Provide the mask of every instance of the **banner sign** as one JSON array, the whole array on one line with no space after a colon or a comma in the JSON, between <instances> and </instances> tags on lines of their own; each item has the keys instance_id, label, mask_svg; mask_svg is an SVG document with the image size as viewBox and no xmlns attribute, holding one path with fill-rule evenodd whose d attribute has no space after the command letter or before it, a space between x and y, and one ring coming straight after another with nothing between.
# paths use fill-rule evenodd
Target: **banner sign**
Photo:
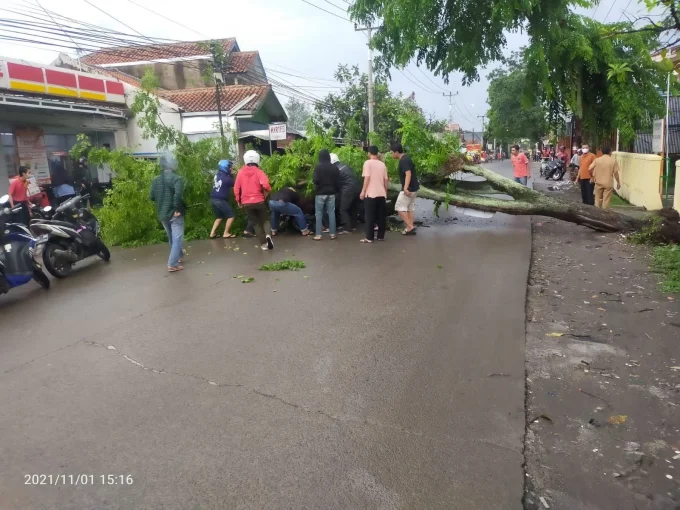
<instances>
[{"instance_id":1,"label":"banner sign","mask_svg":"<svg viewBox=\"0 0 680 510\"><path fill-rule=\"evenodd\" d=\"M15 136L19 166L25 166L31 170L36 179L38 184L49 184L51 179L44 139L43 131L39 129L16 129Z\"/></svg>"},{"instance_id":2,"label":"banner sign","mask_svg":"<svg viewBox=\"0 0 680 510\"><path fill-rule=\"evenodd\" d=\"M269 124L269 133L270 141L282 140L286 140L287 129L287 125L285 124Z\"/></svg>"}]
</instances>

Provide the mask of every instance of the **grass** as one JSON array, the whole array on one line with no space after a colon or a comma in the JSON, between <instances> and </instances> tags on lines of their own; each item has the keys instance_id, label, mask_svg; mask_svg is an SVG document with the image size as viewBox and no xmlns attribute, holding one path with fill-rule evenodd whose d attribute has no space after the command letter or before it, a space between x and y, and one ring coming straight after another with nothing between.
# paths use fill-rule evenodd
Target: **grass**
<instances>
[{"instance_id":1,"label":"grass","mask_svg":"<svg viewBox=\"0 0 680 510\"><path fill-rule=\"evenodd\" d=\"M303 261L287 259L278 262L267 264L260 266L259 271L278 271L289 270L296 271L302 269L306 267Z\"/></svg>"},{"instance_id":2,"label":"grass","mask_svg":"<svg viewBox=\"0 0 680 510\"><path fill-rule=\"evenodd\" d=\"M680 245L666 245L657 247L653 250L653 269L663 275L663 279L660 283L661 290L665 292L680 292Z\"/></svg>"},{"instance_id":3,"label":"grass","mask_svg":"<svg viewBox=\"0 0 680 510\"><path fill-rule=\"evenodd\" d=\"M628 207L633 205L631 204L622 198L618 195L614 193L613 192L611 198L610 202L610 206L621 206L625 207L628 206Z\"/></svg>"}]
</instances>

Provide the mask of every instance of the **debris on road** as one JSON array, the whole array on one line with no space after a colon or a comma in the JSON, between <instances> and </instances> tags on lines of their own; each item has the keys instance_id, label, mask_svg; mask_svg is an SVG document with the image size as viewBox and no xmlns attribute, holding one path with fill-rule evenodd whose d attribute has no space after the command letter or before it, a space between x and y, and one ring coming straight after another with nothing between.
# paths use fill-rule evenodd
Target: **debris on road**
<instances>
[{"instance_id":1,"label":"debris on road","mask_svg":"<svg viewBox=\"0 0 680 510\"><path fill-rule=\"evenodd\" d=\"M550 509L550 507L547 502L545 498L541 496L539 498L545 509Z\"/></svg>"}]
</instances>

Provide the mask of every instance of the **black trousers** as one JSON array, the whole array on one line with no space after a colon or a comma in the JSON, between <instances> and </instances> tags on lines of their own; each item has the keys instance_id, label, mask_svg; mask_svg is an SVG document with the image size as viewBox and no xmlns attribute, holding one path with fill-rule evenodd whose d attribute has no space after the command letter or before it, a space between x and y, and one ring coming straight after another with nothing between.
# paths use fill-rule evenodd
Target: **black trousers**
<instances>
[{"instance_id":1,"label":"black trousers","mask_svg":"<svg viewBox=\"0 0 680 510\"><path fill-rule=\"evenodd\" d=\"M384 239L386 227L386 197L377 197L375 198L365 198L364 203L365 203L366 239L373 241L374 239L374 225L377 224L378 228L378 233L377 237L379 240Z\"/></svg>"},{"instance_id":2,"label":"black trousers","mask_svg":"<svg viewBox=\"0 0 680 510\"><path fill-rule=\"evenodd\" d=\"M360 205L359 193L353 191L349 192L342 192L340 200L340 219L346 230L355 229L357 225L359 205Z\"/></svg>"},{"instance_id":3,"label":"black trousers","mask_svg":"<svg viewBox=\"0 0 680 510\"><path fill-rule=\"evenodd\" d=\"M595 205L594 196L594 184L590 183L590 179L579 179L580 187L581 188L582 202L587 205Z\"/></svg>"},{"instance_id":4,"label":"black trousers","mask_svg":"<svg viewBox=\"0 0 680 510\"><path fill-rule=\"evenodd\" d=\"M270 218L269 212L264 202L253 204L244 204L244 209L247 215L248 223L253 225L260 242L263 245L266 241L266 236L270 235L271 231Z\"/></svg>"}]
</instances>

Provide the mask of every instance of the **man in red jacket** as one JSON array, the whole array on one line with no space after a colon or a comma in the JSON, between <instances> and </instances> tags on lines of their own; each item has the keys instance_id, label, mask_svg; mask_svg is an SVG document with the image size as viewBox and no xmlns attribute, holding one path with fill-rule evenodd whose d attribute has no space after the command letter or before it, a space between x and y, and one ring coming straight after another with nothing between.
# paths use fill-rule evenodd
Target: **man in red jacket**
<instances>
[{"instance_id":1,"label":"man in red jacket","mask_svg":"<svg viewBox=\"0 0 680 510\"><path fill-rule=\"evenodd\" d=\"M238 171L234 186L234 193L237 204L245 209L249 222L254 225L263 250L270 250L274 248L269 217L265 201L266 196L271 190L271 186L265 173L259 168L260 156L255 150L249 150L244 155L245 166Z\"/></svg>"}]
</instances>

